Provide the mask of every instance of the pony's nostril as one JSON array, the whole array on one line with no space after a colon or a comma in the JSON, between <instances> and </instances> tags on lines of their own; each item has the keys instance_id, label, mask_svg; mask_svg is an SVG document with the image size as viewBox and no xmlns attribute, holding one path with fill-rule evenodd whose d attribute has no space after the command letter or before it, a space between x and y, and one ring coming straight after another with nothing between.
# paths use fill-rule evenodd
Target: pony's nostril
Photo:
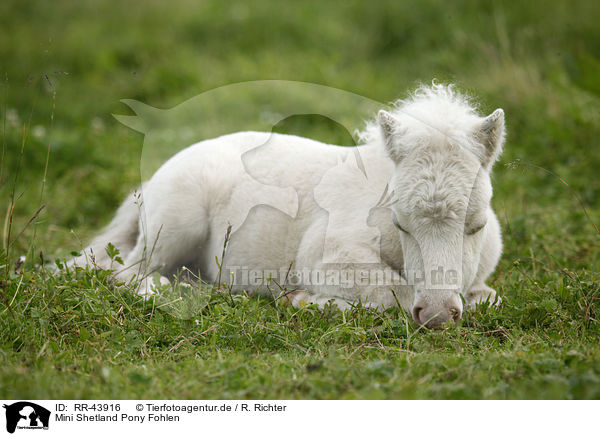
<instances>
[{"instance_id":1,"label":"pony's nostril","mask_svg":"<svg viewBox=\"0 0 600 436\"><path fill-rule=\"evenodd\" d=\"M453 308L449 309L450 318L456 322L457 322L461 319L462 315L462 311L460 309L456 308Z\"/></svg>"},{"instance_id":2,"label":"pony's nostril","mask_svg":"<svg viewBox=\"0 0 600 436\"><path fill-rule=\"evenodd\" d=\"M422 307L418 306L417 306L413 308L412 313L414 321L419 324L422 324L422 322L420 318L420 315L423 309Z\"/></svg>"}]
</instances>

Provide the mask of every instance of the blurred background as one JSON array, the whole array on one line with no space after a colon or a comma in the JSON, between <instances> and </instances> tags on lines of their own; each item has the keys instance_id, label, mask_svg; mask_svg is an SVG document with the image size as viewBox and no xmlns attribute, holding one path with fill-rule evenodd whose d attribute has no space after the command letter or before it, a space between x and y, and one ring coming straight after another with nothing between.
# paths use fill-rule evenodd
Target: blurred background
<instances>
[{"instance_id":1,"label":"blurred background","mask_svg":"<svg viewBox=\"0 0 600 436\"><path fill-rule=\"evenodd\" d=\"M383 103L404 97L420 83L451 82L478 100L483 114L501 106L506 112L508 138L504 155L494 170L495 206L503 225L507 249L503 262L508 266L517 256L536 254L565 267L585 270L598 261L598 235L590 221L599 222L600 109L600 3L585 1L506 1L484 2L428 0L419 2L309 1L280 3L265 1L148 1L144 2L70 1L35 2L6 0L0 4L3 142L0 194L3 208L10 208L10 197L15 195L14 229L22 228L41 205L46 205L16 244L16 250L26 251L35 230L37 248L50 255L63 255L79 247L108 220L125 194L139 183L139 162L144 136L116 121L111 114L134 114L120 99L135 99L157 108L170 108L208 90L241 81L273 79L304 81L339 88ZM346 142L348 134L321 117L295 117L277 128L329 142ZM240 111L253 107L252 97L240 95Z\"/></svg>"}]
</instances>

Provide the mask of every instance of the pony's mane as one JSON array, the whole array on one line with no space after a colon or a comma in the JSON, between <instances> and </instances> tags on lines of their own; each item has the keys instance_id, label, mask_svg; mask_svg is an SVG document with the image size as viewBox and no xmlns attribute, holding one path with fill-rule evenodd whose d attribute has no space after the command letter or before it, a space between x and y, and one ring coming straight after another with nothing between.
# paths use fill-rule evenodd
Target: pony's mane
<instances>
[{"instance_id":1,"label":"pony's mane","mask_svg":"<svg viewBox=\"0 0 600 436\"><path fill-rule=\"evenodd\" d=\"M441 141L464 148L478 156L482 153L482 148L473 135L482 120L477 111L477 105L467 96L458 92L452 84L446 85L434 83L430 86L421 85L406 99L397 100L393 104L393 109L389 112L399 121L401 128L401 142L406 146L417 146L421 144ZM383 143L383 138L380 126L375 119L367 122L365 129L356 133L360 143Z\"/></svg>"}]
</instances>

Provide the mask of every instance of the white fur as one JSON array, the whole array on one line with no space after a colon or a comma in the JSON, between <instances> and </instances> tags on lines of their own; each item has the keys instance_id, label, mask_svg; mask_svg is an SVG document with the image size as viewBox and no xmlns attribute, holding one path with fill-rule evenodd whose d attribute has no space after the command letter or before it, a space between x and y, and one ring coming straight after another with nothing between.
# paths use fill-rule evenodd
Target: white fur
<instances>
[{"instance_id":1,"label":"white fur","mask_svg":"<svg viewBox=\"0 0 600 436\"><path fill-rule=\"evenodd\" d=\"M492 193L489 171L500 153L504 139L504 121L501 109L486 118L480 117L471 103L450 86L420 87L410 99L397 102L393 112L381 112L360 135L364 144L354 148L340 147L293 136L252 132L237 133L198 143L170 158L143 187L142 197L129 196L112 222L85 252L94 253L96 266L114 267L103 249L109 241L119 248L126 264L118 276L126 280L156 271L169 276L183 266L201 272L203 280L215 281L220 273L214 258L221 258L227 227L232 226L221 277L225 282L242 267L251 270L294 271L322 272L332 265L344 273L384 269L391 270L391 279L397 283L410 274L436 270L456 271L456 282L435 285L425 273L425 280L394 287L396 297L388 286L363 281L346 287L326 280L304 286L297 286L290 298L296 306L308 301L322 305L331 300L343 309L357 302L377 307L395 306L397 297L403 308L412 312L416 321L435 327L462 314L461 294L469 305L495 297L495 292L483 282L494 269L501 252L500 228L489 203ZM152 292L153 286L146 277L141 285L141 292ZM275 288L264 282L256 291L268 294ZM288 289L295 289L290 283L278 283ZM234 291L249 287L233 285ZM394 227L397 223L409 234ZM468 234L483 225L481 231Z\"/></svg>"}]
</instances>

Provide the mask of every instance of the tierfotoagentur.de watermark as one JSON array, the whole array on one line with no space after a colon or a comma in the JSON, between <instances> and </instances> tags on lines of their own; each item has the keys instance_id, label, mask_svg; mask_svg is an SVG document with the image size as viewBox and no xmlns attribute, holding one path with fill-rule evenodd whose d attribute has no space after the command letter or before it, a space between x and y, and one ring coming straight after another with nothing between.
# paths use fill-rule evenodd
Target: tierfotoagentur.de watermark
<instances>
[{"instance_id":1,"label":"tierfotoagentur.de watermark","mask_svg":"<svg viewBox=\"0 0 600 436\"><path fill-rule=\"evenodd\" d=\"M270 269L255 269L244 266L229 266L230 285L257 287L268 284L273 281L282 284L300 288L310 286L321 285L338 286L346 289L361 286L373 285L380 286L412 286L416 284L426 285L431 289L437 288L446 290L459 284L459 273L455 270L445 270L441 266L427 273L423 271L406 271L399 277L391 267L381 268L377 266L368 266L352 265L351 267L330 265L322 269L311 269L307 268L297 269L290 268Z\"/></svg>"}]
</instances>

